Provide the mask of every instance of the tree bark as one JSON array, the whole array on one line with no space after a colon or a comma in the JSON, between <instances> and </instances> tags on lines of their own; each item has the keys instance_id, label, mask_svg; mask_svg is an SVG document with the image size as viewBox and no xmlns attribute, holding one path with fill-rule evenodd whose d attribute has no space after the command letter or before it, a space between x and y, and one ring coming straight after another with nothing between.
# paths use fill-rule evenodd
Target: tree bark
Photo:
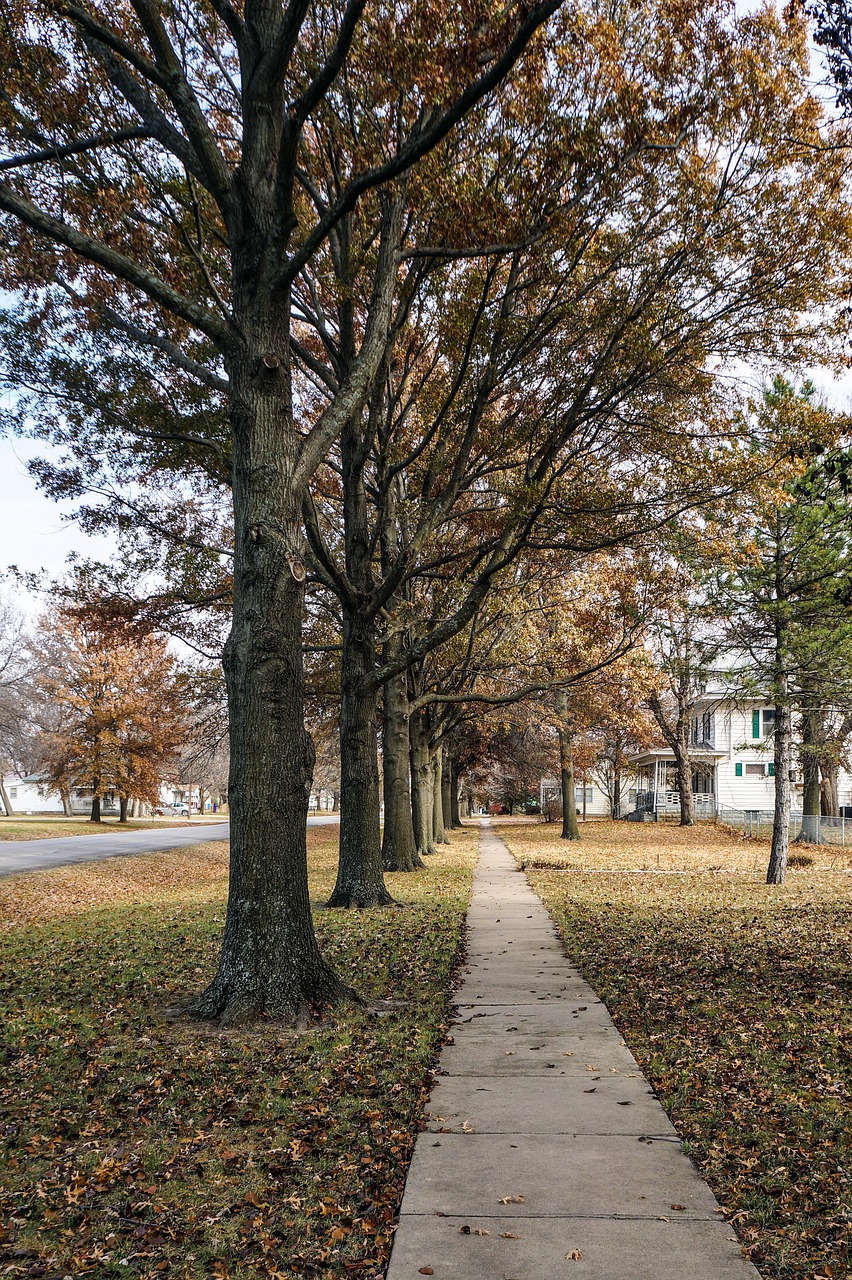
<instances>
[{"instance_id":1,"label":"tree bark","mask_svg":"<svg viewBox=\"0 0 852 1280\"><path fill-rule=\"evenodd\" d=\"M776 527L775 580L775 648L773 678L775 689L775 733L774 737L775 797L772 842L766 881L770 884L780 884L784 882L788 860L790 808L790 773L792 762L792 719L789 698L789 675L787 665L787 621L778 605L785 599L785 565L781 539L779 514Z\"/></svg>"},{"instance_id":2,"label":"tree bark","mask_svg":"<svg viewBox=\"0 0 852 1280\"><path fill-rule=\"evenodd\" d=\"M801 759L803 774L803 809L801 827L796 837L795 844L815 844L820 842L820 827L821 803L817 741L818 737L816 719L817 713L811 709L805 709L802 716L802 748Z\"/></svg>"},{"instance_id":3,"label":"tree bark","mask_svg":"<svg viewBox=\"0 0 852 1280\"><path fill-rule=\"evenodd\" d=\"M693 773L687 745L680 743L678 748L674 750L679 793L680 821L680 826L691 826L695 824L695 817L694 796L692 787L693 779Z\"/></svg>"},{"instance_id":4,"label":"tree bark","mask_svg":"<svg viewBox=\"0 0 852 1280\"><path fill-rule=\"evenodd\" d=\"M790 804L790 771L792 760L792 733L790 708L788 703L776 703L775 730L775 799L772 844L766 883L773 884L783 884L786 875L789 841Z\"/></svg>"},{"instance_id":5,"label":"tree bark","mask_svg":"<svg viewBox=\"0 0 852 1280\"><path fill-rule=\"evenodd\" d=\"M433 837L435 845L450 843L445 832L443 800L444 793L443 782L443 749L440 743L432 753L432 764L433 786L434 790L432 811L433 821Z\"/></svg>"},{"instance_id":6,"label":"tree bark","mask_svg":"<svg viewBox=\"0 0 852 1280\"><path fill-rule=\"evenodd\" d=\"M614 766L613 771L613 792L611 800L611 815L612 819L616 820L620 819L621 793L621 768Z\"/></svg>"},{"instance_id":7,"label":"tree bark","mask_svg":"<svg viewBox=\"0 0 852 1280\"><path fill-rule=\"evenodd\" d=\"M558 720L557 731L560 762L560 778L562 794L562 825L561 838L568 840L580 840L580 833L577 821L574 775L573 746L568 717L568 697L565 689L558 689L555 694L555 708Z\"/></svg>"},{"instance_id":8,"label":"tree bark","mask_svg":"<svg viewBox=\"0 0 852 1280\"><path fill-rule=\"evenodd\" d=\"M417 852L413 828L410 776L409 720L407 678L404 672L384 684L383 711L383 764L384 824L382 840L382 862L386 871L411 871L424 865Z\"/></svg>"},{"instance_id":9,"label":"tree bark","mask_svg":"<svg viewBox=\"0 0 852 1280\"><path fill-rule=\"evenodd\" d=\"M375 667L371 620L343 610L343 645L340 711L341 790L340 845L337 881L326 906L336 908L384 906L394 902L384 883L381 850L379 787L376 726L378 708L377 696L368 680Z\"/></svg>"},{"instance_id":10,"label":"tree bark","mask_svg":"<svg viewBox=\"0 0 852 1280\"><path fill-rule=\"evenodd\" d=\"M560 768L562 795L562 825L561 838L568 840L581 840L577 818L574 777L573 755L571 747L571 739L564 730L559 729Z\"/></svg>"},{"instance_id":11,"label":"tree bark","mask_svg":"<svg viewBox=\"0 0 852 1280\"><path fill-rule=\"evenodd\" d=\"M100 824L101 822L101 797L97 794L93 794L90 817L90 822Z\"/></svg>"},{"instance_id":12,"label":"tree bark","mask_svg":"<svg viewBox=\"0 0 852 1280\"><path fill-rule=\"evenodd\" d=\"M680 826L692 826L695 822L695 810L692 786L692 766L689 748L689 721L693 703L691 699L678 697L676 718L674 724L670 722L658 693L654 692L648 697L648 704L664 738L674 755L678 784L680 815Z\"/></svg>"},{"instance_id":13,"label":"tree bark","mask_svg":"<svg viewBox=\"0 0 852 1280\"><path fill-rule=\"evenodd\" d=\"M450 802L451 824L454 829L461 829L462 825L459 800L459 784L458 765L456 759L451 753L449 757L450 773Z\"/></svg>"},{"instance_id":14,"label":"tree bark","mask_svg":"<svg viewBox=\"0 0 852 1280\"><path fill-rule=\"evenodd\" d=\"M427 742L422 739L414 722L410 726L412 736L411 755L412 797L412 812L415 842L417 855L421 858L435 853L432 810L434 795L434 784L432 763Z\"/></svg>"},{"instance_id":15,"label":"tree bark","mask_svg":"<svg viewBox=\"0 0 852 1280\"><path fill-rule=\"evenodd\" d=\"M67 788L60 788L60 796L63 808L64 815L68 817L73 816L73 809L71 795Z\"/></svg>"},{"instance_id":16,"label":"tree bark","mask_svg":"<svg viewBox=\"0 0 852 1280\"><path fill-rule=\"evenodd\" d=\"M449 750L445 745L442 750L441 765L442 769L441 778L442 813L445 833L445 843L450 843L447 833L453 826L452 815L452 801L451 797L453 782L451 759Z\"/></svg>"},{"instance_id":17,"label":"tree bark","mask_svg":"<svg viewBox=\"0 0 852 1280\"><path fill-rule=\"evenodd\" d=\"M124 796L119 796L119 824L126 824L128 820L128 797Z\"/></svg>"},{"instance_id":18,"label":"tree bark","mask_svg":"<svg viewBox=\"0 0 852 1280\"><path fill-rule=\"evenodd\" d=\"M839 817L839 766L835 760L824 760L820 763L821 785L821 809L823 816Z\"/></svg>"},{"instance_id":19,"label":"tree bark","mask_svg":"<svg viewBox=\"0 0 852 1280\"><path fill-rule=\"evenodd\" d=\"M0 776L0 802L2 802L4 812L6 816L13 816L13 809L10 801L8 795L3 778Z\"/></svg>"},{"instance_id":20,"label":"tree bark","mask_svg":"<svg viewBox=\"0 0 852 1280\"><path fill-rule=\"evenodd\" d=\"M253 340L253 351L231 357L233 459L232 476L235 532L232 628L223 655L229 705L231 755L229 785L231 866L225 926L217 973L207 990L189 1005L190 1014L232 1025L266 1015L299 1025L314 1007L354 997L320 956L313 928L307 878L306 823L315 752L304 722L304 683L301 628L304 572L300 520L301 496L292 486L300 442L292 420L289 380L289 316L281 304L263 326L253 317L241 327ZM250 270L236 288L251 295L253 281Z\"/></svg>"}]
</instances>

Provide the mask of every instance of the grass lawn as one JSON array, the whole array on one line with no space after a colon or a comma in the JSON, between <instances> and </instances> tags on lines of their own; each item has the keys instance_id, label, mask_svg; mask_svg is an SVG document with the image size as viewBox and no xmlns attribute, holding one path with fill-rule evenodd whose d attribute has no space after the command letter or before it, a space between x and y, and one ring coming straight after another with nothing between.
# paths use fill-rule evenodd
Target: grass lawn
<instances>
[{"instance_id":1,"label":"grass lawn","mask_svg":"<svg viewBox=\"0 0 852 1280\"><path fill-rule=\"evenodd\" d=\"M849 852L808 849L811 865L791 870L784 887L763 884L769 843L748 841L707 823L685 832L674 826L600 822L585 826L580 845L559 840L559 829L546 825L497 827L559 923L568 953L599 992L725 1210L748 1254L765 1277L801 1280L852 1276L852 880Z\"/></svg>"},{"instance_id":2,"label":"grass lawn","mask_svg":"<svg viewBox=\"0 0 852 1280\"><path fill-rule=\"evenodd\" d=\"M185 827L191 823L185 818L169 817L129 819L126 823L120 824L117 818L103 818L100 824L91 822L87 817L54 817L39 815L31 817L16 815L12 818L0 817L0 841L35 840L45 838L95 834L178 826ZM224 821L228 816L207 815L203 820L199 818L192 821L192 825L202 825L206 822Z\"/></svg>"},{"instance_id":3,"label":"grass lawn","mask_svg":"<svg viewBox=\"0 0 852 1280\"><path fill-rule=\"evenodd\" d=\"M393 1222L428 1086L429 1070L446 1026L452 971L457 961L477 838L475 830L460 835L420 873L387 877L406 910L316 913L324 953L367 999L399 1001L389 1013L352 1009L301 1035L275 1028L228 1033L164 1019L163 1008L210 977L218 949L226 886L225 845L208 844L146 857L77 866L0 880L0 1273L52 1280L89 1274L106 1277L375 1277L384 1273ZM320 902L334 883L337 828L309 829L313 892Z\"/></svg>"}]
</instances>

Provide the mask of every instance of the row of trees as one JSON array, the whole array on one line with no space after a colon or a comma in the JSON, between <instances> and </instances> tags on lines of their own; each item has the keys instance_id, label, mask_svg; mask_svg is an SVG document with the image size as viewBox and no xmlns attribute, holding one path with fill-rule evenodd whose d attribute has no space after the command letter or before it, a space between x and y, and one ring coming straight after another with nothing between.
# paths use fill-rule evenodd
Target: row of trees
<instances>
[{"instance_id":1,"label":"row of trees","mask_svg":"<svg viewBox=\"0 0 852 1280\"><path fill-rule=\"evenodd\" d=\"M115 591L132 588L141 614L205 646L230 616L223 657L230 719L231 887L219 970L194 1012L231 1021L266 1013L294 1020L313 1004L350 997L317 949L308 902L304 824L315 754L305 723L305 656L312 688L339 699L342 852L333 905L387 903L382 866L413 866L439 831L445 749L474 707L569 688L626 653L636 638L644 578L635 565L685 513L744 490L801 444L798 423L771 432L733 407L724 373L739 361L829 358L843 329L851 210L844 191L844 128L828 121L808 85L805 22L792 14L733 15L725 4L608 6L423 4L410 14L361 2L133 0L122 10L85 0L60 9L38 2L3 25L0 42L11 85L0 106L4 285L22 300L5 322L5 379L18 393L12 423L61 445L60 459L37 467L49 493L84 498L83 520L116 529L123 547ZM376 723L381 715L385 771L385 853L380 842ZM594 627L581 622L583 596L598 600Z\"/></svg>"}]
</instances>

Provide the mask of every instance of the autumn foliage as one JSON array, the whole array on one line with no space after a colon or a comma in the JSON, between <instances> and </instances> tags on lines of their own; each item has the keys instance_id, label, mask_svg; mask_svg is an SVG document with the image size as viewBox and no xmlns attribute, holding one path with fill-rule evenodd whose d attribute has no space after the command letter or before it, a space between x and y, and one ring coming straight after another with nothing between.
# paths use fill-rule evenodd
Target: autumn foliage
<instances>
[{"instance_id":1,"label":"autumn foliage","mask_svg":"<svg viewBox=\"0 0 852 1280\"><path fill-rule=\"evenodd\" d=\"M129 798L153 804L158 800L160 786L185 737L186 727L176 664L162 636L135 633L120 622L95 619L59 609L49 617L50 643L39 680L41 695L55 710L55 727L43 732L41 745L48 776L61 795L76 790L93 795L93 820L99 820L101 802L109 792L119 796L124 817Z\"/></svg>"}]
</instances>

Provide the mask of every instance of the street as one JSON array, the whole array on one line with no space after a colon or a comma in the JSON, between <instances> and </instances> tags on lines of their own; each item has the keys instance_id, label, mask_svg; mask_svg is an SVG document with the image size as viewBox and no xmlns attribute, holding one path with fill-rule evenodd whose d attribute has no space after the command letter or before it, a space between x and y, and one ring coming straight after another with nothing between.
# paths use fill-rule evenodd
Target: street
<instances>
[{"instance_id":1,"label":"street","mask_svg":"<svg viewBox=\"0 0 852 1280\"><path fill-rule=\"evenodd\" d=\"M123 856L140 855L209 841L228 840L229 825L226 821L203 825L122 832L20 841L0 841L0 876L45 869L76 863ZM338 822L339 814L308 816L308 827Z\"/></svg>"}]
</instances>

